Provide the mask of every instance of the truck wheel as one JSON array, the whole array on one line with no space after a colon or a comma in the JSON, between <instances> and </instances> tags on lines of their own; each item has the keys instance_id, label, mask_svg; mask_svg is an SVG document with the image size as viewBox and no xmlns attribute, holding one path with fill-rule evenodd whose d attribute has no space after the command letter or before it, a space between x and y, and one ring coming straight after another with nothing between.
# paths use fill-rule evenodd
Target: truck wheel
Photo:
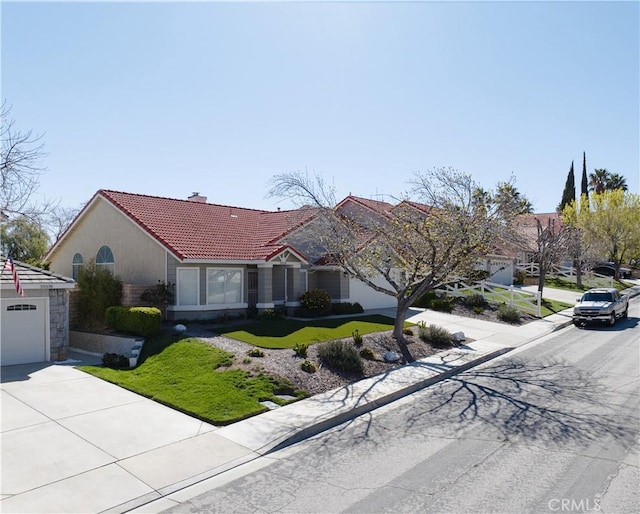
<instances>
[{"instance_id":1,"label":"truck wheel","mask_svg":"<svg viewBox=\"0 0 640 514\"><path fill-rule=\"evenodd\" d=\"M609 319L609 326L614 326L616 322L616 318L615 313L616 312L612 313Z\"/></svg>"}]
</instances>

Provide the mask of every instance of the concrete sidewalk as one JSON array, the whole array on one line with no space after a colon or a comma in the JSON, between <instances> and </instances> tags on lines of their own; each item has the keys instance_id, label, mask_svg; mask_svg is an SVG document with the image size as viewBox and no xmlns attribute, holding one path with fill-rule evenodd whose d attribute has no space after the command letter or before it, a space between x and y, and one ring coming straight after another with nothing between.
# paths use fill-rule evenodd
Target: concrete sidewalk
<instances>
[{"instance_id":1,"label":"concrete sidewalk","mask_svg":"<svg viewBox=\"0 0 640 514\"><path fill-rule=\"evenodd\" d=\"M145 512L159 512L206 490L209 479L269 452L316 434L407 395L442 379L486 361L571 324L570 310L521 326L506 325L428 311L411 311L410 320L438 324L453 332L463 331L473 342L375 377L369 378L224 427L215 427L74 369L74 363L30 367L16 366L2 369L2 499L0 506L2 512Z\"/></svg>"}]
</instances>

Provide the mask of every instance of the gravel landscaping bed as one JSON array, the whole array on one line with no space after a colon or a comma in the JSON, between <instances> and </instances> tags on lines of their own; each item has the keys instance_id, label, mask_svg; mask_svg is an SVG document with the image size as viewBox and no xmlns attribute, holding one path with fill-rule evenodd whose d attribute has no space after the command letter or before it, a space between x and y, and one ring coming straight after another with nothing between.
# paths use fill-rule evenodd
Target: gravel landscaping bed
<instances>
[{"instance_id":1,"label":"gravel landscaping bed","mask_svg":"<svg viewBox=\"0 0 640 514\"><path fill-rule=\"evenodd\" d=\"M363 336L363 344L356 349L370 348L376 356L375 360L364 360L364 373L360 375L335 371L323 365L317 354L320 343L309 347L306 359L295 355L293 349L259 349L264 353L264 357L248 357L247 352L255 347L249 344L214 334L205 330L188 330L187 335L195 337L235 355L234 363L230 368L240 368L255 374L263 372L288 379L296 389L300 389L311 395L338 388L354 381L384 372L404 364L402 358L396 363L387 363L382 358L387 351L394 351L400 355L399 349L390 331ZM410 350L415 359L423 358L443 350L432 347L415 336L409 346ZM318 368L314 374L303 371L300 366L306 360L314 362ZM347 341L352 342L350 337Z\"/></svg>"},{"instance_id":2,"label":"gravel landscaping bed","mask_svg":"<svg viewBox=\"0 0 640 514\"><path fill-rule=\"evenodd\" d=\"M260 349L265 355L261 357L251 357L246 354L256 346L216 334L216 325L194 324L187 327L186 335L199 338L208 343L235 355L234 362L231 367L245 370L253 374L264 373L288 379L295 388L305 391L309 395L314 395L341 387L355 381L391 370L406 363L398 346L390 331L364 335L362 346L357 347L358 351L368 347L375 354L375 360L364 360L364 371L362 375L336 371L322 365L322 361L318 357L318 348L322 343L309 346L307 358L297 357L293 349ZM435 347L419 338L417 327L413 327L413 335L405 336L408 342L409 349L414 359L424 358L447 349L442 347ZM504 323L496 317L496 308L487 308L481 313L477 314L460 303L456 303L451 314L482 319L493 322ZM314 374L303 371L300 366L306 360L314 362L318 368ZM400 360L395 363L384 362L384 354L390 350L400 355ZM532 316L523 315L521 324L534 320ZM352 344L353 338L344 339ZM465 343L472 342L468 338Z\"/></svg>"},{"instance_id":3,"label":"gravel landscaping bed","mask_svg":"<svg viewBox=\"0 0 640 514\"><path fill-rule=\"evenodd\" d=\"M309 346L306 358L298 357L292 349L282 349L276 350L261 348L264 357L250 357L246 353L256 347L247 343L215 334L216 325L195 324L187 326L186 335L199 338L210 344L235 355L234 362L231 368L243 369L253 374L264 373L286 378L292 383L295 388L304 391L310 396L341 387L355 381L383 373L406 363L398 346L390 331L364 335L362 346L357 347L358 351L368 347L375 354L375 360L364 360L364 373L360 375L336 371L322 365L322 361L318 357L318 348L323 342ZM414 326L412 335L406 336L413 359L421 359L447 349L433 346L418 337L418 328ZM457 302L451 314L500 323L505 323L496 316L496 308L488 307L481 313L475 313L463 304ZM300 366L305 360L313 361L317 367L315 374L303 371ZM397 352L401 359L394 363L384 362L384 354L389 351ZM522 314L521 324L527 323L537 318ZM344 340L353 343L353 337ZM473 341L468 338L465 343Z\"/></svg>"}]
</instances>

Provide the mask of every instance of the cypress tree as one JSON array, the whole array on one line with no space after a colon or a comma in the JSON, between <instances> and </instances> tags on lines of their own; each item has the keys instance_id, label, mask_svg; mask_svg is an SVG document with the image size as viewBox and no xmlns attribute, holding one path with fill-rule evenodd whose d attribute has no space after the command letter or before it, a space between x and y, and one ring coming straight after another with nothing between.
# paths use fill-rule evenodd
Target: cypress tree
<instances>
[{"instance_id":1,"label":"cypress tree","mask_svg":"<svg viewBox=\"0 0 640 514\"><path fill-rule=\"evenodd\" d=\"M586 195L588 198L588 182L586 164L586 152L583 152L583 170L582 174L581 191L581 195Z\"/></svg>"},{"instance_id":2,"label":"cypress tree","mask_svg":"<svg viewBox=\"0 0 640 514\"><path fill-rule=\"evenodd\" d=\"M565 206L575 200L575 184L574 169L574 165L573 161L572 161L570 170L567 177L561 201L557 208L558 212L562 212Z\"/></svg>"}]
</instances>

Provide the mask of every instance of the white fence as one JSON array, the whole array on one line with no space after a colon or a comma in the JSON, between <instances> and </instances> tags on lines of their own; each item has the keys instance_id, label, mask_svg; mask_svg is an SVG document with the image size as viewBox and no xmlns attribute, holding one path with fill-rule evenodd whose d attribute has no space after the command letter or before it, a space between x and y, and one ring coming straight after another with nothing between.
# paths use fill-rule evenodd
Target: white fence
<instances>
[{"instance_id":1,"label":"white fence","mask_svg":"<svg viewBox=\"0 0 640 514\"><path fill-rule=\"evenodd\" d=\"M592 287L613 287L613 277L602 275L591 271L587 271L582 274L582 283ZM546 274L550 277L560 277L575 283L577 280L576 275L572 266L563 266L553 265L551 270ZM516 269L524 271L528 277L539 277L539 264L534 262L522 263L516 264Z\"/></svg>"},{"instance_id":2,"label":"white fence","mask_svg":"<svg viewBox=\"0 0 640 514\"><path fill-rule=\"evenodd\" d=\"M483 281L470 285L462 281L447 285L437 290L448 295L458 297L469 296L473 294L479 294L491 301L496 302L504 303L517 309L541 317L541 296L539 292L533 293L521 290L513 286L507 286L490 282Z\"/></svg>"}]
</instances>

